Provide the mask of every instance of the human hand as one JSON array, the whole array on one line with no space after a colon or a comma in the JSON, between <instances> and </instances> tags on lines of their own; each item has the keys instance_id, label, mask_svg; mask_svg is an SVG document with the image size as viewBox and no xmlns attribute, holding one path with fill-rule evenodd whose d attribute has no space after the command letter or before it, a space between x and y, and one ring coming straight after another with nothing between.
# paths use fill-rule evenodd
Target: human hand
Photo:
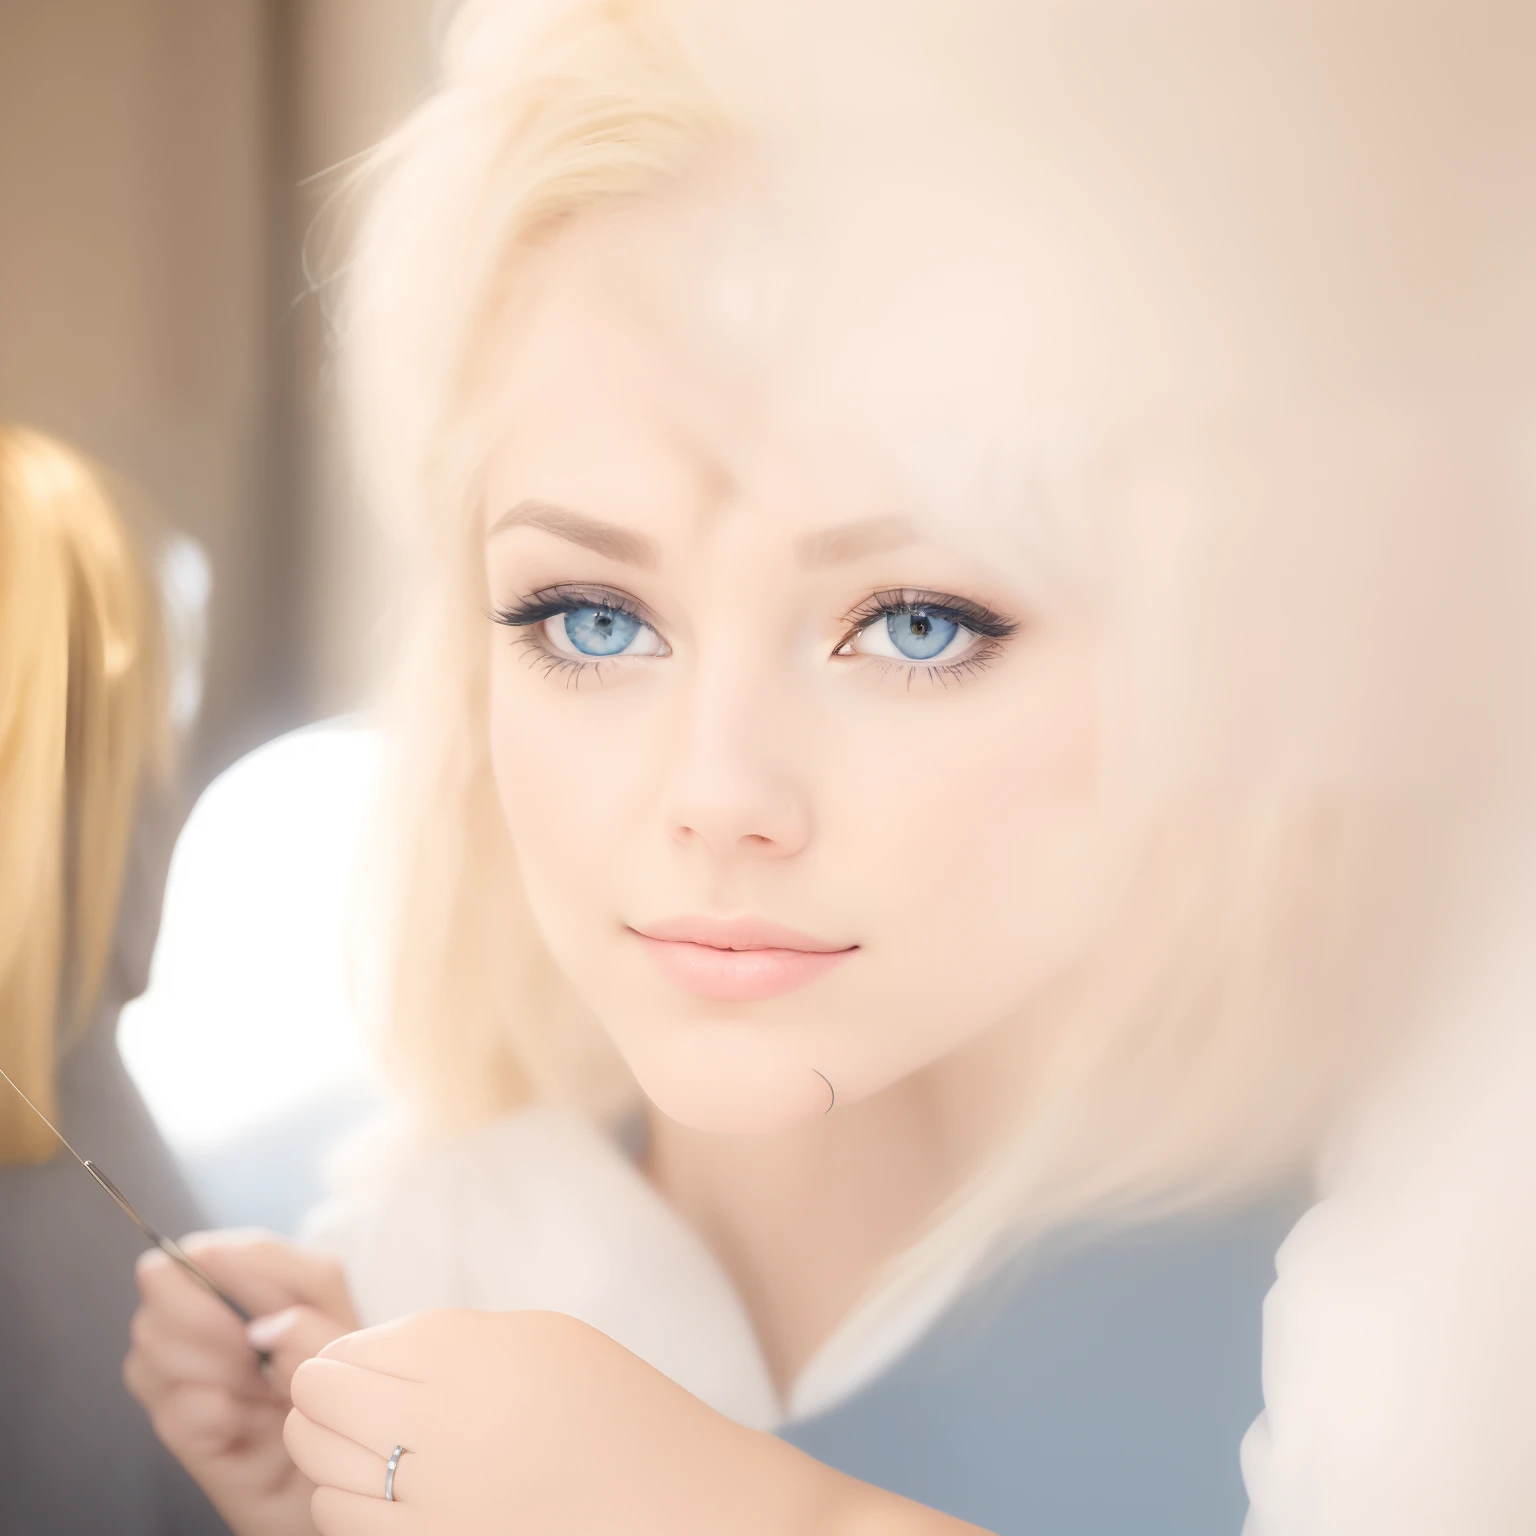
<instances>
[{"instance_id":1,"label":"human hand","mask_svg":"<svg viewBox=\"0 0 1536 1536\"><path fill-rule=\"evenodd\" d=\"M185 1466L238 1536L301 1536L312 1529L307 1511L313 1487L290 1461L281 1438L290 1381L297 1365L331 1340L356 1328L357 1322L340 1266L327 1257L264 1233L202 1233L181 1243L190 1256L258 1319L248 1328L191 1276L156 1249L142 1255L136 1270L142 1303L133 1320L131 1347L122 1371L128 1390L147 1411L157 1435ZM270 1356L265 1369L258 1366L258 1348Z\"/></svg>"},{"instance_id":2,"label":"human hand","mask_svg":"<svg viewBox=\"0 0 1536 1536\"><path fill-rule=\"evenodd\" d=\"M718 1414L601 1333L562 1314L450 1312L422 1314L334 1341L296 1371L285 1438L294 1462L316 1485L311 1517L320 1536L500 1536L513 1526L531 1536L593 1536L609 1532L632 1536L776 1536L868 1532L955 1536L972 1528L846 1478L768 1434L747 1430ZM387 1458L397 1444L407 1447L395 1474L393 1505L384 1501Z\"/></svg>"}]
</instances>

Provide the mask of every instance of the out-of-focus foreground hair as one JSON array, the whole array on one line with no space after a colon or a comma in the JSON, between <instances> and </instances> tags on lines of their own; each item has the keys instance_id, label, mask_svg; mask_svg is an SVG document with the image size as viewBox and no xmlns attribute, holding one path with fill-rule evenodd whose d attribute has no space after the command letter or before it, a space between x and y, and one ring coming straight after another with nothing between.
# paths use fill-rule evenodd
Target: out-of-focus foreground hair
<instances>
[{"instance_id":1,"label":"out-of-focus foreground hair","mask_svg":"<svg viewBox=\"0 0 1536 1536\"><path fill-rule=\"evenodd\" d=\"M670 28L665 0L587 0L559 6L468 0L445 33L441 88L379 149L358 179L367 201L338 311L341 364L365 491L395 533L414 590L404 622L378 848L387 865L366 886L377 907L369 948L388 968L367 978L387 1065L429 1121L465 1126L543 1096L611 1115L635 1093L626 1071L535 936L495 794L489 757L482 551L476 520L480 473L493 439L494 355L508 335L527 255L580 214L638 203L727 157L740 132ZM1255 747L1254 795L1227 795L1233 775L1196 768L1160 801L1155 767L1143 780L1148 853L1110 964L1061 1014L1019 1145L934 1235L939 1245L982 1247L1003 1227L1037 1228L1124 1198L1275 1169L1318 1128L1332 1054L1349 1057L1355 1016L1382 1012L1388 996L1340 993L1322 1007L1314 979L1347 973L1364 917L1380 919L1369 960L1411 995L1453 860L1438 838L1460 813L1454 788L1443 828L1411 800L1373 806L1369 781L1339 774L1323 795L1294 792ZM1181 567L1149 631L1164 649L1156 658L1131 635L1129 668L1187 680L1232 657L1231 637L1251 615L1207 547ZM1365 537L1313 548L1308 524L1262 486L1249 498L1297 571L1347 570L1334 589L1348 611L1350 581L1370 592L1377 533L1390 544L1394 507L1378 486ZM1295 619L1294 595L1278 589L1272 697L1262 676L1245 677L1255 721L1271 730L1298 692L1286 670L1291 636L1302 635L1318 678L1338 673L1337 658ZM1237 436L1212 454L1193 436L1170 498L1246 496L1263 477ZM1140 545L1114 551L1133 595L1167 584L1169 541L1144 526ZM1131 700L1130 717L1172 699L1150 730L1188 746L1201 734L1177 713L1190 697L1176 689ZM1174 437L1151 430L1151 462L1172 454ZM1300 440L1275 448L1290 465L1306 461Z\"/></svg>"},{"instance_id":2,"label":"out-of-focus foreground hair","mask_svg":"<svg viewBox=\"0 0 1536 1536\"><path fill-rule=\"evenodd\" d=\"M394 733L384 772L379 835L369 841L384 866L364 881L364 954L387 956L385 974L360 971L364 1016L380 1021L384 1064L431 1123L471 1125L534 1098L553 1098L607 1117L633 1097L633 1082L601 1030L564 982L532 929L492 778L486 730L482 552L473 517L477 475L489 441L486 339L517 294L518 259L587 207L622 205L686 176L730 131L682 64L661 15L643 0L542 8L472 0L457 11L442 43L442 88L378 149L357 178L368 204L347 267L338 322L341 373L365 495L395 537L414 605L404 624L395 682Z\"/></svg>"},{"instance_id":3,"label":"out-of-focus foreground hair","mask_svg":"<svg viewBox=\"0 0 1536 1536\"><path fill-rule=\"evenodd\" d=\"M94 1007L109 958L134 814L146 777L167 771L169 747L159 623L153 590L102 474L71 449L34 430L0 423L0 1050L6 1070L45 1113L54 1118L57 1056ZM55 1154L58 1143L14 1095L0 1095L0 1163L42 1161Z\"/></svg>"}]
</instances>

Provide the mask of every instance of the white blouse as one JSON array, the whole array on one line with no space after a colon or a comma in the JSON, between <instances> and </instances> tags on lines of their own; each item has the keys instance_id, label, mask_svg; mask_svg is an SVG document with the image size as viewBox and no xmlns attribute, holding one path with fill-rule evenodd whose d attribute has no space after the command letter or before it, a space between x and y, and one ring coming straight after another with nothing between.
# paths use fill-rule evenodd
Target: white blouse
<instances>
[{"instance_id":1,"label":"white blouse","mask_svg":"<svg viewBox=\"0 0 1536 1536\"><path fill-rule=\"evenodd\" d=\"M967 1278L959 1264L938 1275L870 1330L841 1330L824 1343L780 1401L745 1308L717 1259L615 1143L575 1113L543 1105L527 1108L460 1137L427 1140L383 1133L355 1145L337 1195L313 1215L304 1234L344 1263L361 1318L370 1325L426 1309L549 1310L576 1317L606 1334L711 1406L745 1426L766 1429L823 1411L850 1396L898 1357L948 1305Z\"/></svg>"}]
</instances>

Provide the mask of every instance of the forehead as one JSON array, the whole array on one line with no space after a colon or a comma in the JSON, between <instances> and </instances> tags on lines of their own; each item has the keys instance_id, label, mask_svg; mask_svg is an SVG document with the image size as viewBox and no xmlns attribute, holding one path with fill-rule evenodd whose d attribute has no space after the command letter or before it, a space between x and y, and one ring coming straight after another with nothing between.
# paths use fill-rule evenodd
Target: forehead
<instances>
[{"instance_id":1,"label":"forehead","mask_svg":"<svg viewBox=\"0 0 1536 1536\"><path fill-rule=\"evenodd\" d=\"M810 404L769 350L732 317L738 273L714 229L687 207L663 207L579 219L529 262L523 307L493 359L495 432L485 516L492 520L509 506L530 498L573 507L593 516L671 526L694 523L727 507L768 507L791 537L831 521L890 514L906 501L898 471L870 433L860 431L851 416Z\"/></svg>"}]
</instances>

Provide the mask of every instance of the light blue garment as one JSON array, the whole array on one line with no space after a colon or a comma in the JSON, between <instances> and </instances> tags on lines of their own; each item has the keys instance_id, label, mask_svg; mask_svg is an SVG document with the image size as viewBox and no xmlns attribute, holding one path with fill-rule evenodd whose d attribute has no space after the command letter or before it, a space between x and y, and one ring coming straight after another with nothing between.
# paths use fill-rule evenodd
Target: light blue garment
<instances>
[{"instance_id":1,"label":"light blue garment","mask_svg":"<svg viewBox=\"0 0 1536 1536\"><path fill-rule=\"evenodd\" d=\"M1260 1357L1262 1300L1274 1280L1274 1253L1307 1202L1289 1194L1216 1218L1184 1218L1068 1242L1056 1241L960 1302L906 1357L854 1399L827 1414L787 1428L785 1438L832 1466L1007 1536L1239 1536L1247 1506L1237 1460L1240 1439L1261 1408Z\"/></svg>"}]
</instances>

